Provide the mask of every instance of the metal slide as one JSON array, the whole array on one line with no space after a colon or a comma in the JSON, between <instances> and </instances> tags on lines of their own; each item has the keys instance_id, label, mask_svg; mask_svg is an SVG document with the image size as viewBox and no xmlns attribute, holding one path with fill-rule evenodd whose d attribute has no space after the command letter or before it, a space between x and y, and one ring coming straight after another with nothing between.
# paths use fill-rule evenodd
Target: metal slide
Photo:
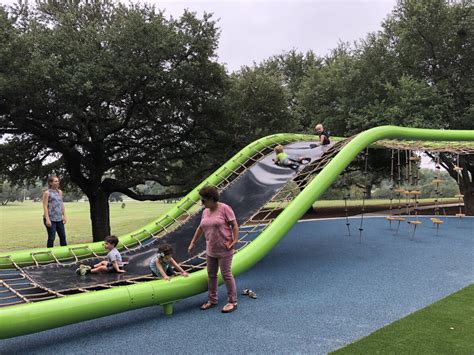
<instances>
[{"instance_id":1,"label":"metal slide","mask_svg":"<svg viewBox=\"0 0 474 355\"><path fill-rule=\"evenodd\" d=\"M281 134L263 138L246 147L178 203L175 207L162 217L139 230L120 238L123 253L129 257L130 262L126 275L107 274L83 278L75 275L73 270L79 262L91 263L104 253L101 243L14 253L0 256L0 316L0 339L26 334L151 305L163 305L166 313L172 313L172 302L206 291L207 277L203 261L204 245L202 241L196 257L190 259L186 254L186 248L201 215L192 207L199 201L198 190L206 184L216 185L222 192L222 200L233 207L241 223L250 221L255 225L260 215L268 214L264 204L279 193L290 180L303 190L286 207L277 218L268 218L271 222L267 227L253 228L253 235L242 229L239 250L234 258L233 270L236 275L250 268L269 252L357 155L362 150L377 140L389 138L396 139L454 141L474 141L474 131L445 131L384 126L365 131L352 139L340 142L324 151L320 148L310 148L310 143L316 137L303 135ZM150 278L147 263L155 252L157 243L167 241L175 246L177 260L193 273L188 278L176 277L169 282ZM312 162L306 166L301 166L298 173L287 168L277 167L271 163L271 149L277 144L285 144L287 153L312 157ZM11 280L19 280L41 291L48 290L49 294L36 298L17 292L11 297L3 297L17 286ZM23 302L2 307L2 299L14 298L15 294Z\"/></svg>"},{"instance_id":2,"label":"metal slide","mask_svg":"<svg viewBox=\"0 0 474 355\"><path fill-rule=\"evenodd\" d=\"M68 291L94 289L103 285L111 286L129 280L139 280L150 275L149 262L156 254L158 245L164 243L172 244L174 251L174 259L190 272L196 271L197 267L205 258L205 241L202 237L195 248L196 257L190 259L187 249L195 231L200 222L201 213L194 213L182 224L172 231L160 238L151 237L136 247L122 252L122 256L128 259L127 272L123 274L111 273L96 274L79 277L73 272L78 266L78 262L68 263L53 263L42 265L26 267L22 269L29 278L46 290L51 290L61 294ZM225 187L221 193L220 200L232 207L236 215L239 225L244 224L291 179L298 173L292 169L276 166L271 159L275 156L270 153L245 170L230 184ZM324 151L321 147L310 149L311 142L302 142L287 145L284 150L291 156L303 156L311 158L313 162L319 159ZM97 257L80 262L92 266L100 261Z\"/></svg>"}]
</instances>

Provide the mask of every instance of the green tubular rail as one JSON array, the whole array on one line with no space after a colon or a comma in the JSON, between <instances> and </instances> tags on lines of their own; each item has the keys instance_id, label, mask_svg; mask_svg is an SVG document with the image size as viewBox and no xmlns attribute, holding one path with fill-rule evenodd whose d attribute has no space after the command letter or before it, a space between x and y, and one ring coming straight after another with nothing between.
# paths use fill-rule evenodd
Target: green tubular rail
<instances>
[{"instance_id":1,"label":"green tubular rail","mask_svg":"<svg viewBox=\"0 0 474 355\"><path fill-rule=\"evenodd\" d=\"M207 286L206 270L193 273L188 277L175 277L171 281L159 280L127 286L122 286L105 290L73 295L41 302L17 305L0 309L0 338L7 338L26 334L139 308L156 305L165 305L165 312L170 313L169 305L176 301L205 291ZM474 141L474 131L453 131L407 128L392 126L381 126L361 133L349 142L310 183L254 241L235 255L233 263L233 273L237 275L249 269L265 256L284 236L359 153L374 142L381 139L395 139L453 141ZM284 141L308 140L308 136L294 135L276 135L267 142ZM197 193L199 187L206 183L214 183L219 180L219 175L214 174L199 186L189 195Z\"/></svg>"}]
</instances>

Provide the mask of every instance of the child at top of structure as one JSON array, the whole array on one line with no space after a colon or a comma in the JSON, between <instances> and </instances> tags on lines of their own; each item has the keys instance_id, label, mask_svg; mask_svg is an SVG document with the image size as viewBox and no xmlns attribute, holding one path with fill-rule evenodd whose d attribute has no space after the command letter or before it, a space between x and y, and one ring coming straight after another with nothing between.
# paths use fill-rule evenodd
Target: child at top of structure
<instances>
[{"instance_id":1,"label":"child at top of structure","mask_svg":"<svg viewBox=\"0 0 474 355\"><path fill-rule=\"evenodd\" d=\"M117 237L113 235L104 238L104 245L105 249L109 251L107 255L107 260L102 261L96 264L92 267L87 265L82 265L75 271L79 275L85 275L89 273L100 273L105 272L114 273L123 273L127 272L123 268L124 264L120 252L116 248L119 241Z\"/></svg>"},{"instance_id":2,"label":"child at top of structure","mask_svg":"<svg viewBox=\"0 0 474 355\"><path fill-rule=\"evenodd\" d=\"M282 145L277 145L274 149L276 156L274 159L272 159L274 163L280 166L288 167L292 169L296 169L302 164L306 164L310 162L311 158L299 156L295 157L296 156L289 156L286 152L285 154L284 149Z\"/></svg>"},{"instance_id":3,"label":"child at top of structure","mask_svg":"<svg viewBox=\"0 0 474 355\"><path fill-rule=\"evenodd\" d=\"M316 134L320 137L320 144L322 145L326 145L330 144L329 133L329 132L325 130L322 124L318 124L315 126L315 130Z\"/></svg>"},{"instance_id":4,"label":"child at top of structure","mask_svg":"<svg viewBox=\"0 0 474 355\"><path fill-rule=\"evenodd\" d=\"M179 265L173 258L174 251L171 245L167 244L162 244L164 245L159 246L157 255L153 257L150 261L149 266L153 275L157 277L160 277L166 280L170 280L170 276L180 274L185 277L187 277L188 273L182 269ZM179 271L178 273L173 269L177 269Z\"/></svg>"}]
</instances>

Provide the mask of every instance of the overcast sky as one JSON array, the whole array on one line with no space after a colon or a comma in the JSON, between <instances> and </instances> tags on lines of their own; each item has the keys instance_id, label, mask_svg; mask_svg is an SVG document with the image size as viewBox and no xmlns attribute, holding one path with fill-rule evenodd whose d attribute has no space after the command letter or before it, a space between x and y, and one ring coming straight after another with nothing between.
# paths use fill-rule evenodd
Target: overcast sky
<instances>
[{"instance_id":1,"label":"overcast sky","mask_svg":"<svg viewBox=\"0 0 474 355\"><path fill-rule=\"evenodd\" d=\"M180 0L150 1L142 0L141 2L153 3L158 8L166 10L165 14L179 17L186 8L196 12L201 17L204 12L213 13L221 31L220 42L218 52L220 62L225 63L230 71L239 69L241 65L251 65L254 61L258 63L271 56L294 48L302 52L313 50L319 57L327 54L336 47L339 41L352 42L365 37L367 33L381 30L381 23L391 11L396 4L396 0L366 0L324 1L316 0L270 1L266 0L248 1L234 1L226 0L214 1L204 0L186 1ZM14 4L15 0L0 0L2 4Z\"/></svg>"},{"instance_id":2,"label":"overcast sky","mask_svg":"<svg viewBox=\"0 0 474 355\"><path fill-rule=\"evenodd\" d=\"M352 42L366 36L367 33L380 30L382 21L386 18L396 4L396 0L362 1L315 1L222 1L154 1L157 7L166 9L166 13L178 16L187 8L201 15L204 11L213 13L221 32L220 43L218 52L220 61L227 64L228 70L236 70L242 65L249 65L254 62L259 62L275 54L279 54L294 48L303 52L312 50L318 55L328 54L330 50L336 47L339 41Z\"/></svg>"}]
</instances>

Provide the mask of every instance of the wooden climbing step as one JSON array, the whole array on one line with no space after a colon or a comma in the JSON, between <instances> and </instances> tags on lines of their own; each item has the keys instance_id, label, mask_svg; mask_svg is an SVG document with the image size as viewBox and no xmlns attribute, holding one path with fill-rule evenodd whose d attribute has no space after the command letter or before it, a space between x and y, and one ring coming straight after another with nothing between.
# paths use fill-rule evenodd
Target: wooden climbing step
<instances>
[{"instance_id":1,"label":"wooden climbing step","mask_svg":"<svg viewBox=\"0 0 474 355\"><path fill-rule=\"evenodd\" d=\"M386 220L391 221L404 221L405 219L405 218L397 216L389 216L385 217Z\"/></svg>"}]
</instances>

